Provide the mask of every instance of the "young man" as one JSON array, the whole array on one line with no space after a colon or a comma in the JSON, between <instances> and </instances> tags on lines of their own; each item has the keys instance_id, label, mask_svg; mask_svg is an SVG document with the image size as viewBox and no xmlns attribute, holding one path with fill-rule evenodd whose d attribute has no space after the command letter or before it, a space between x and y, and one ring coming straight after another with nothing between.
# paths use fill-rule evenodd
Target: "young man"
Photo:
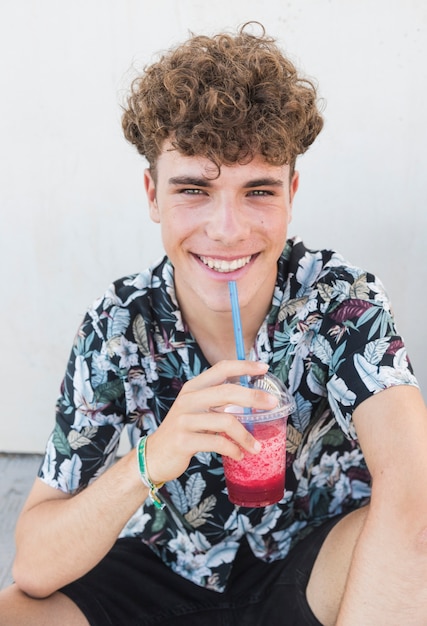
<instances>
[{"instance_id":1,"label":"young man","mask_svg":"<svg viewBox=\"0 0 427 626\"><path fill-rule=\"evenodd\" d=\"M286 239L298 182L295 161L323 128L313 84L301 78L270 37L251 34L245 27L234 36L194 37L165 55L134 82L123 119L125 135L149 161L145 182L151 218L161 226L166 257L145 272L119 280L90 308L77 334L64 380L55 426L41 470L17 525L16 584L0 594L1 624L180 624L393 625L427 624L427 497L422 478L427 474L427 414L402 341L396 330L386 294L377 278L347 263L336 251L308 251L299 239ZM239 459L243 449L257 455L260 445L232 415L210 410L227 402L257 408L272 407L268 394L225 382L232 376L263 374L268 369L287 385L297 405L288 425L286 490L280 503L259 509L233 506L226 496L221 454ZM236 361L227 281L237 280L247 361ZM126 424L139 456L133 450L113 464L120 434Z\"/></svg>"}]
</instances>

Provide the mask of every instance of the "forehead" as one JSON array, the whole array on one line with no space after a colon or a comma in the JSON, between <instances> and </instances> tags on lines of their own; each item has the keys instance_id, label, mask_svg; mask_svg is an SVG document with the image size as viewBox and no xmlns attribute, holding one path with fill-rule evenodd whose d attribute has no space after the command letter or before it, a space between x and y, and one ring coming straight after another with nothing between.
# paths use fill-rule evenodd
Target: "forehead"
<instances>
[{"instance_id":1,"label":"forehead","mask_svg":"<svg viewBox=\"0 0 427 626\"><path fill-rule=\"evenodd\" d=\"M170 143L166 143L156 163L156 178L160 177L195 176L214 182L230 178L237 179L272 178L285 180L289 175L290 169L289 165L276 166L268 163L262 155L256 154L250 162L243 164L221 165L219 172L217 165L207 158L199 155L190 156L184 155L174 148Z\"/></svg>"}]
</instances>

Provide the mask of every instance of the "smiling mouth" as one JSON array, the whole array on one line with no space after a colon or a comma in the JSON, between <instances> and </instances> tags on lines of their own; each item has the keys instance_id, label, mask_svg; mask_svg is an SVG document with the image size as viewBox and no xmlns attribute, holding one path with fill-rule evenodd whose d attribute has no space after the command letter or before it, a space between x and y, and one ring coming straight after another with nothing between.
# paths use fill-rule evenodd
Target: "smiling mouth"
<instances>
[{"instance_id":1,"label":"smiling mouth","mask_svg":"<svg viewBox=\"0 0 427 626\"><path fill-rule=\"evenodd\" d=\"M200 256L198 257L202 262L204 264L210 268L221 273L229 273L241 268L248 264L252 260L252 255L247 256L243 257L229 261L210 257Z\"/></svg>"}]
</instances>

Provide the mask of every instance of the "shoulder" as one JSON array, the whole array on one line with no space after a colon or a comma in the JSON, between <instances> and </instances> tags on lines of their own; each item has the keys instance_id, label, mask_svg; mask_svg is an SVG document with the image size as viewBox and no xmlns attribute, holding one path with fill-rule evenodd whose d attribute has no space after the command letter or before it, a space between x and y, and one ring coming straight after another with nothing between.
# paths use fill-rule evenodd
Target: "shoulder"
<instances>
[{"instance_id":1,"label":"shoulder","mask_svg":"<svg viewBox=\"0 0 427 626\"><path fill-rule=\"evenodd\" d=\"M333 249L316 249L308 248L300 238L295 237L288 240L282 256L288 267L288 276L297 278L301 283L305 284L314 285L320 280L343 278L351 282L367 271L351 263L339 252Z\"/></svg>"},{"instance_id":2,"label":"shoulder","mask_svg":"<svg viewBox=\"0 0 427 626\"><path fill-rule=\"evenodd\" d=\"M152 293L158 290L166 290L170 281L172 274L172 267L167 257L163 257L155 263L141 272L125 276L118 279L111 283L102 296L96 299L91 308L98 308L101 304L105 307L109 308L114 306L129 307L136 299L150 297Z\"/></svg>"},{"instance_id":3,"label":"shoulder","mask_svg":"<svg viewBox=\"0 0 427 626\"><path fill-rule=\"evenodd\" d=\"M112 282L101 296L95 299L88 308L82 326L90 326L101 339L106 340L117 335L126 334L136 317L148 323L158 302L163 304L174 298L173 281L173 269L167 257L164 257L143 271L122 277Z\"/></svg>"},{"instance_id":4,"label":"shoulder","mask_svg":"<svg viewBox=\"0 0 427 626\"><path fill-rule=\"evenodd\" d=\"M381 281L376 275L350 262L340 253L333 249L313 249L307 248L300 238L294 238L289 240L282 256L282 264L287 266L286 276L288 296L290 299L311 296L315 293L318 299L324 306L332 303L336 305L348 300L369 300L379 302L388 308L388 297Z\"/></svg>"}]
</instances>

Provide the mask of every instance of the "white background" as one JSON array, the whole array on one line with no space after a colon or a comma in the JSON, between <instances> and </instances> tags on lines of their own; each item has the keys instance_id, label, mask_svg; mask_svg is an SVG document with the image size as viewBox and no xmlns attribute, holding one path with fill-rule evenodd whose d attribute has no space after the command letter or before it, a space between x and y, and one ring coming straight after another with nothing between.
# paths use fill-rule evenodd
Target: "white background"
<instances>
[{"instance_id":1,"label":"white background","mask_svg":"<svg viewBox=\"0 0 427 626\"><path fill-rule=\"evenodd\" d=\"M120 105L135 68L153 60L158 52L186 38L190 31L209 34L225 29L232 30L251 18L261 21L303 71L318 80L325 103L326 126L313 148L298 162L301 178L290 234L300 234L310 247L335 247L354 262L381 276L391 296L400 332L404 335L415 370L426 395L427 230L426 205L427 87L427 3L423 0L217 0L213 3L193 0L72 0L0 0L0 161L1 386L0 451L41 452L53 425L54 407L75 332L87 306L117 277L142 269L162 254L158 228L149 222L142 184L143 160L121 135Z\"/></svg>"}]
</instances>

